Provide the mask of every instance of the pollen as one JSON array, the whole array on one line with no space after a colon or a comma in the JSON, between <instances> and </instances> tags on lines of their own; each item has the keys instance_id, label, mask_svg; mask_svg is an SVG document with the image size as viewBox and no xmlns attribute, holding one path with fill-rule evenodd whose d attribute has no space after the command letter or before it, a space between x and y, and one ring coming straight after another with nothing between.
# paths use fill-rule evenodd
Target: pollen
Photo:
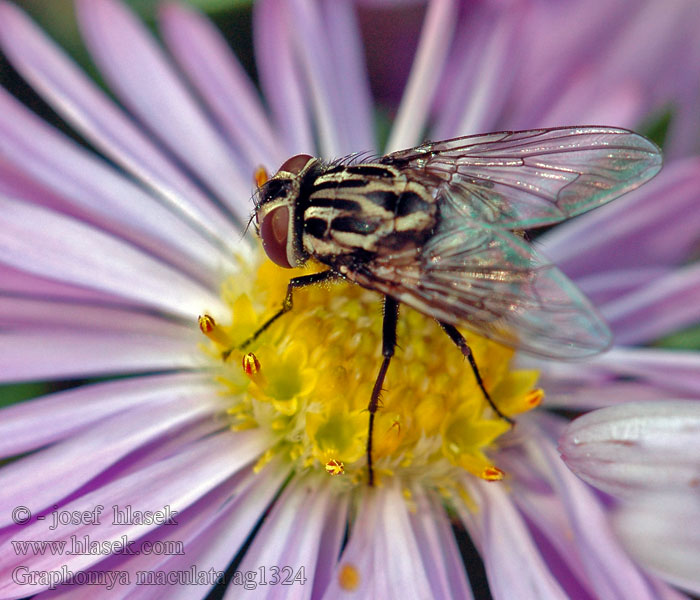
<instances>
[{"instance_id":1,"label":"pollen","mask_svg":"<svg viewBox=\"0 0 700 600\"><path fill-rule=\"evenodd\" d=\"M344 281L294 290L293 309L276 320L254 339L255 332L281 308L290 278L313 272L309 269L281 269L261 256L257 266L242 265L239 274L226 281L221 292L231 314L199 317L199 326L208 340L204 347L211 369L221 386L221 398L232 429L262 428L270 434L270 446L265 455L266 462L279 457L299 473L325 475L327 482L342 489L368 484L366 451L368 428L367 406L382 358L382 295ZM380 405L375 421L372 452L376 485L381 486L391 478L398 478L407 490L414 481L462 494L457 482L465 472L484 480L499 481L505 478L497 457L500 436L512 429L509 423L493 413L461 352L433 319L402 305L397 330L398 344L383 386ZM511 369L512 350L462 329L478 364L485 386L499 410L516 417L540 403L544 394L536 387L538 372Z\"/></svg>"},{"instance_id":2,"label":"pollen","mask_svg":"<svg viewBox=\"0 0 700 600\"><path fill-rule=\"evenodd\" d=\"M357 568L353 565L347 563L342 565L338 573L338 583L343 590L350 591L356 590L360 584L360 574Z\"/></svg>"}]
</instances>

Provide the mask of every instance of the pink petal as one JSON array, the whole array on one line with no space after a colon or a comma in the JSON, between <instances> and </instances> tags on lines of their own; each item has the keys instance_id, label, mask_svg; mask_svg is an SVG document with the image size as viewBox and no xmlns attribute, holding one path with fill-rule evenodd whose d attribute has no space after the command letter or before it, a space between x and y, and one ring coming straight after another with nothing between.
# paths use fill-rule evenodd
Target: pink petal
<instances>
[{"instance_id":1,"label":"pink petal","mask_svg":"<svg viewBox=\"0 0 700 600\"><path fill-rule=\"evenodd\" d=\"M5 457L22 454L68 437L93 424L141 404L160 401L164 398L173 396L178 390L196 389L211 380L208 375L181 373L168 375L145 376L83 386L55 393L5 408L0 413L0 456Z\"/></svg>"},{"instance_id":2,"label":"pink petal","mask_svg":"<svg viewBox=\"0 0 700 600\"><path fill-rule=\"evenodd\" d=\"M543 436L537 436L535 429L528 438L531 451L543 461L551 484L557 496L563 503L578 550L580 558L590 583L595 590L597 597L617 598L624 600L629 598L654 600L655 596L648 581L619 544L613 533L603 507L590 489L568 470L557 454L552 444Z\"/></svg>"},{"instance_id":3,"label":"pink petal","mask_svg":"<svg viewBox=\"0 0 700 600\"><path fill-rule=\"evenodd\" d=\"M152 189L161 200L205 231L213 233L222 240L228 240L237 234L237 229L199 188L183 175L181 169L172 164L139 128L118 109L111 100L88 79L60 49L13 4L3 1L0 5L0 41L6 54L16 68L47 101L60 114L106 154Z\"/></svg>"},{"instance_id":4,"label":"pink petal","mask_svg":"<svg viewBox=\"0 0 700 600\"><path fill-rule=\"evenodd\" d=\"M112 482L61 507L68 511L93 511L99 504L109 509L115 505L122 511L129 505L133 511L161 511L168 507L172 513L182 511L253 460L262 452L268 443L267 439L256 430L243 433L228 432L207 438L184 449L180 453ZM49 541L69 540L72 534L81 539L85 534L97 542L116 542L124 535L131 541L156 529L158 525L123 524L107 518L100 519L100 525L80 525L50 529L51 519L36 521L22 527L21 532L12 532L12 539L16 541L35 539ZM100 555L35 555L31 557L14 555L6 538L3 543L4 556L0 564L0 592L8 597L14 594L24 596L42 591L47 585L18 585L12 581L11 573L19 565L28 565L30 570L52 571L64 564L69 571L83 570L100 561ZM144 490L144 481L149 482L148 488Z\"/></svg>"},{"instance_id":5,"label":"pink petal","mask_svg":"<svg viewBox=\"0 0 700 600\"><path fill-rule=\"evenodd\" d=\"M185 219L182 214L162 205L159 199L149 194L67 137L49 126L0 88L0 134L3 140L0 150L8 164L0 162L0 188L8 195L19 197L69 213L137 245L200 278L204 275L212 283L222 264L230 261L230 255L199 230L197 224ZM54 195L47 193L47 187Z\"/></svg>"},{"instance_id":6,"label":"pink petal","mask_svg":"<svg viewBox=\"0 0 700 600\"><path fill-rule=\"evenodd\" d=\"M431 133L433 139L447 139L455 136L496 130L500 127L498 119L510 92L515 73L513 57L519 55L524 40L521 34L525 6L512 3L501 5L490 3L479 3L469 7L458 26L454 46L442 77L441 90L435 100L444 104L437 107L436 114L437 122Z\"/></svg>"},{"instance_id":7,"label":"pink petal","mask_svg":"<svg viewBox=\"0 0 700 600\"><path fill-rule=\"evenodd\" d=\"M210 415L222 405L216 391L210 384L203 384L198 387L183 388L159 401L152 400L111 417L103 418L88 429L73 434L70 438L27 456L14 461L5 467L0 474L0 507L0 527L11 526L12 509L20 498L33 514L45 511L130 454L162 437L170 434L198 419ZM148 419L155 411L160 418ZM38 472L44 473L41 478L35 476Z\"/></svg>"},{"instance_id":8,"label":"pink petal","mask_svg":"<svg viewBox=\"0 0 700 600\"><path fill-rule=\"evenodd\" d=\"M107 292L192 320L205 309L223 314L225 310L215 293L202 287L178 272L127 244L87 225L45 209L16 201L0 198L0 260L12 266L26 270L34 274Z\"/></svg>"},{"instance_id":9,"label":"pink petal","mask_svg":"<svg viewBox=\"0 0 700 600\"><path fill-rule=\"evenodd\" d=\"M195 339L181 336L153 335L144 333L79 331L69 332L52 329L37 329L30 332L4 332L0 337L0 354L3 358L0 373L0 382L15 382L48 379L65 379L195 368L202 366L203 358L197 350Z\"/></svg>"},{"instance_id":10,"label":"pink petal","mask_svg":"<svg viewBox=\"0 0 700 600\"><path fill-rule=\"evenodd\" d=\"M281 131L282 137L287 154L305 153L316 155L311 122L307 107L307 99L299 67L295 62L292 45L292 34L288 27L289 17L286 2L282 0L262 0L253 5L253 31L256 57L261 86L275 118L277 130Z\"/></svg>"},{"instance_id":11,"label":"pink petal","mask_svg":"<svg viewBox=\"0 0 700 600\"><path fill-rule=\"evenodd\" d=\"M386 148L387 152L415 146L418 142L428 115L431 102L442 72L454 31L457 13L457 3L453 0L445 0L441 2L434 2L429 4L416 54L409 78Z\"/></svg>"},{"instance_id":12,"label":"pink petal","mask_svg":"<svg viewBox=\"0 0 700 600\"><path fill-rule=\"evenodd\" d=\"M458 511L482 557L488 578L490 590L494 600L508 600L537 598L543 600L567 598L544 562L521 516L517 511L503 486L497 483L486 483L469 479L467 484L470 497L478 504L477 512L471 512L464 507L458 506Z\"/></svg>"},{"instance_id":13,"label":"pink petal","mask_svg":"<svg viewBox=\"0 0 700 600\"><path fill-rule=\"evenodd\" d=\"M623 506L616 514L615 523L618 532L629 551L641 564L662 578L692 594L700 594L700 572L697 567L700 556L700 509L697 487L688 493L682 494L670 493Z\"/></svg>"},{"instance_id":14,"label":"pink petal","mask_svg":"<svg viewBox=\"0 0 700 600\"><path fill-rule=\"evenodd\" d=\"M410 515L411 522L425 569L433 590L437 598L458 598L466 600L473 598L471 587L467 579L463 560L445 510L438 499L421 488L416 486L412 488L412 498L416 508Z\"/></svg>"},{"instance_id":15,"label":"pink petal","mask_svg":"<svg viewBox=\"0 0 700 600\"><path fill-rule=\"evenodd\" d=\"M113 0L78 0L76 6L78 18L85 41L101 71L123 103L149 127L152 133L163 141L174 154L196 173L244 223L250 211L246 196L242 197L237 190L252 188L252 174L242 172L238 163L225 143L179 78L164 54L141 23L121 4Z\"/></svg>"},{"instance_id":16,"label":"pink petal","mask_svg":"<svg viewBox=\"0 0 700 600\"><path fill-rule=\"evenodd\" d=\"M273 168L282 163L287 157L277 142L276 135L261 104L257 90L218 29L200 13L192 8L179 3L170 2L163 5L160 14L164 38L169 48L229 137L246 157L247 165L252 169L261 163Z\"/></svg>"},{"instance_id":17,"label":"pink petal","mask_svg":"<svg viewBox=\"0 0 700 600\"><path fill-rule=\"evenodd\" d=\"M389 483L381 488L363 489L363 496L359 500L359 509L347 544L338 562L335 576L322 598L327 599L342 598L350 591L357 598L419 598L427 600L438 597L432 591L421 557L416 538L412 530L404 498L397 483ZM342 569L355 569L359 580L358 586L351 590L344 589L338 580Z\"/></svg>"},{"instance_id":18,"label":"pink petal","mask_svg":"<svg viewBox=\"0 0 700 600\"><path fill-rule=\"evenodd\" d=\"M651 283L601 307L601 313L611 327L615 335L616 343L629 345L650 342L670 333L695 324L700 320L700 265L690 265L658 279Z\"/></svg>"},{"instance_id":19,"label":"pink petal","mask_svg":"<svg viewBox=\"0 0 700 600\"><path fill-rule=\"evenodd\" d=\"M636 498L640 493L686 491L700 484L700 403L693 401L632 402L595 411L577 419L568 427L560 442L562 457L570 468L589 483L609 493L630 499Z\"/></svg>"},{"instance_id":20,"label":"pink petal","mask_svg":"<svg viewBox=\"0 0 700 600\"><path fill-rule=\"evenodd\" d=\"M242 572L259 571L261 567L277 565L281 568L288 565L295 575L300 570L309 581L307 586L277 584L271 587L277 597L296 596L309 598L315 586L311 583L317 575L317 560L322 559L328 569L327 558L336 557L340 551L342 538L337 535L335 548L328 548L331 557L319 557L319 552L324 530L328 521L336 523L346 521L348 505L346 496L339 496L333 493L332 486L324 485L319 481L307 480L297 476L286 488L271 510L243 558L240 568ZM239 594L235 586L230 586L227 597L235 597ZM319 595L323 590L316 590ZM270 578L275 574L270 572Z\"/></svg>"}]
</instances>

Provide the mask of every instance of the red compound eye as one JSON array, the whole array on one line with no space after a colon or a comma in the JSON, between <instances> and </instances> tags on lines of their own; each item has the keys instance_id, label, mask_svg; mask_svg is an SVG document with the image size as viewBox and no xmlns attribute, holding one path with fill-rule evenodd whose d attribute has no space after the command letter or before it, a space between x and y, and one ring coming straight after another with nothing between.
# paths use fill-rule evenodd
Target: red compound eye
<instances>
[{"instance_id":1,"label":"red compound eye","mask_svg":"<svg viewBox=\"0 0 700 600\"><path fill-rule=\"evenodd\" d=\"M288 159L283 163L279 169L279 171L288 172L294 174L299 174L307 164L313 157L309 155L305 154L300 154L292 157Z\"/></svg>"},{"instance_id":2,"label":"red compound eye","mask_svg":"<svg viewBox=\"0 0 700 600\"><path fill-rule=\"evenodd\" d=\"M285 206L280 206L273 209L267 214L263 218L260 228L260 235L264 249L269 258L278 265L285 268L292 268L287 257L287 247L289 220L289 209Z\"/></svg>"}]
</instances>

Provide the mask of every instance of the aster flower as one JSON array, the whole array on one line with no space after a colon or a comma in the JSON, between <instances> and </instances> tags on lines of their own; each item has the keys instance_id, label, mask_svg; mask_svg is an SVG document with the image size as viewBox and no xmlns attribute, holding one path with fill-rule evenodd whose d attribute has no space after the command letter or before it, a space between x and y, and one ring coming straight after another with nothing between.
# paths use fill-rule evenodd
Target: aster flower
<instances>
[{"instance_id":1,"label":"aster flower","mask_svg":"<svg viewBox=\"0 0 700 600\"><path fill-rule=\"evenodd\" d=\"M171 60L117 0L77 0L78 16L89 51L122 108L96 87L12 3L0 3L0 43L15 68L102 158L48 126L4 91L0 91L0 269L6 317L0 343L4 381L127 375L57 393L2 411L0 445L9 462L1 469L0 595L12 599L58 587L54 594L153 597L154 584L167 586L167 597L203 597L235 559L227 593L265 596L473 598L450 520L466 528L484 563L493 598L681 598L663 579L697 592L697 576L660 561L638 523L654 523L650 500L615 514L623 540L644 539L646 552L628 554L612 527L609 503L571 473L554 449L567 421L535 408L546 391L544 405L585 410L641 398L666 402L671 418L657 441L664 461L673 456L673 437L696 415L698 355L633 347L697 321L697 267L683 265L697 241L698 160L690 157L671 165L651 185L543 237L541 244L600 306L624 346L587 363L571 365L530 359L477 336L468 337L495 401L507 412L521 414L515 431L483 414L483 400L464 363L430 320L406 310L399 325L400 351L391 367L376 428L377 487L364 484L365 410L377 364L381 318L375 293L345 285L310 290L295 298L295 309L244 353L236 351L223 363L220 352L247 338L279 305L290 275L267 262L256 244L241 238L256 165L274 168L293 153L308 152L331 158L374 148L372 108L355 13L350 3L267 0L255 5L256 58L270 115L219 34L201 16L178 4L164 4L159 23ZM518 123L531 128L556 117L579 123L591 114L612 125L632 125L648 111L677 98L687 118L693 95L644 94L678 56L672 27L657 37L653 63L629 72L631 48L601 74L598 51L581 54L590 37L572 35L561 58L546 49L552 38L542 34L517 66L505 60L528 39L513 30L521 14L530 33L554 17L538 3L515 3L508 9L486 2L467 12L451 2L434 2L427 11L418 51L388 144L389 150L416 144L430 114L439 138ZM616 473L604 478L579 449L586 417L573 425L562 446L572 467L608 493L626 489ZM610 13L585 21L591 37L599 18L627 31L614 16L631 9L636 27L650 26L660 14L649 6L611 3ZM607 94L586 96L583 114L567 108L586 80L604 80ZM674 538L675 557L700 556L697 538ZM592 425L623 422L634 409L622 406L621 413L592 413ZM550 69L542 90L532 74L545 58ZM692 147L686 135L671 134L678 154ZM687 497L667 485L674 506L687 506ZM648 427L659 413L650 409L640 416ZM587 17L582 3L570 2L567 9ZM669 12L682 24L686 6ZM555 103L544 90L554 87L561 94ZM476 93L461 89L471 79Z\"/></svg>"}]
</instances>

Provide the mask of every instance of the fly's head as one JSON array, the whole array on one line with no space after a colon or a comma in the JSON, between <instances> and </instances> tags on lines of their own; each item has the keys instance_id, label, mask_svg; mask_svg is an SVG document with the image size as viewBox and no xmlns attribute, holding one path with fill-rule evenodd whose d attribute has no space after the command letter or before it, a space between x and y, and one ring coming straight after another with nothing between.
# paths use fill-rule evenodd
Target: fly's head
<instances>
[{"instance_id":1,"label":"fly's head","mask_svg":"<svg viewBox=\"0 0 700 600\"><path fill-rule=\"evenodd\" d=\"M307 155L301 154L292 157L283 163L275 175L259 187L256 201L255 214L256 227L266 253L271 260L281 267L290 268L304 265L309 256L302 248L302 231L303 207L301 203L305 196L305 183L314 177L320 166L320 160Z\"/></svg>"}]
</instances>

